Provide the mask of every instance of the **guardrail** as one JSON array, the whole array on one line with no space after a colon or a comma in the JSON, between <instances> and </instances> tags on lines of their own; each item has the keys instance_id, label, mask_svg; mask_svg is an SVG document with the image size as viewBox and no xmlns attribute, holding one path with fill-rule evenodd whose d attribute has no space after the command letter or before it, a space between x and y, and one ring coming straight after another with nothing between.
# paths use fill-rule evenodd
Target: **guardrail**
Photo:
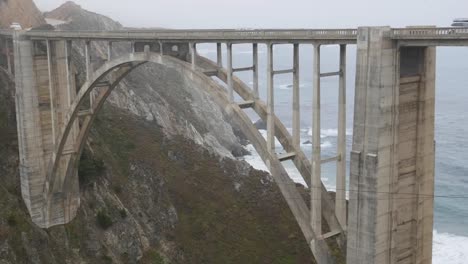
<instances>
[{"instance_id":1,"label":"guardrail","mask_svg":"<svg viewBox=\"0 0 468 264\"><path fill-rule=\"evenodd\" d=\"M464 38L468 38L468 27L443 27L445 28L438 27L418 28L414 28L408 27L410 28L403 28L393 29L391 37L394 39L443 39L460 38L460 37Z\"/></svg>"},{"instance_id":2,"label":"guardrail","mask_svg":"<svg viewBox=\"0 0 468 264\"><path fill-rule=\"evenodd\" d=\"M34 39L72 39L95 40L143 40L186 41L273 41L314 40L356 40L357 36L357 29L211 29L189 30L132 30L108 31L22 31L25 35ZM391 30L389 37L393 39L405 39L409 40L428 39L468 39L468 27L410 27L406 28L396 28ZM0 30L0 36L12 36L13 30Z\"/></svg>"},{"instance_id":3,"label":"guardrail","mask_svg":"<svg viewBox=\"0 0 468 264\"><path fill-rule=\"evenodd\" d=\"M117 31L28 31L23 33L27 36L38 39L75 39L98 40L164 40L168 41L173 40L188 40L199 41L209 40L230 41L255 40L259 41L264 40L323 40L331 40L335 39L340 40L355 40L357 35L357 29L332 29L328 30L316 29L262 29L258 30L242 29L229 29L225 30L139 30ZM5 35L11 35L12 31L4 31ZM0 31L1 36L3 31Z\"/></svg>"}]
</instances>

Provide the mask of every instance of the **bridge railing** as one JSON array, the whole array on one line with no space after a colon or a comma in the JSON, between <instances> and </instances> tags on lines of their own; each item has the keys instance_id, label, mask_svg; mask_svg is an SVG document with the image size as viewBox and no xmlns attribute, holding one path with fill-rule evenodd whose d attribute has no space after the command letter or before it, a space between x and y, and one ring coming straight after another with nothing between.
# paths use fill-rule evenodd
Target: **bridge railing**
<instances>
[{"instance_id":1,"label":"bridge railing","mask_svg":"<svg viewBox=\"0 0 468 264\"><path fill-rule=\"evenodd\" d=\"M254 40L262 41L275 40L303 40L342 39L351 40L356 39L357 33L357 29L329 29L324 30L320 29L238 29L216 30L161 30L139 30L117 31L28 31L24 33L27 36L38 39L76 39L99 40L164 40L169 41L173 40L186 41L190 40L194 41L215 40L219 41ZM6 31L3 33L11 35L11 31ZM0 31L1 36L3 31Z\"/></svg>"},{"instance_id":2,"label":"bridge railing","mask_svg":"<svg viewBox=\"0 0 468 264\"><path fill-rule=\"evenodd\" d=\"M399 39L408 38L412 39L417 38L422 38L426 39L431 38L439 38L437 39L449 38L468 37L468 27L436 27L418 28L397 28L392 30L392 38Z\"/></svg>"}]
</instances>

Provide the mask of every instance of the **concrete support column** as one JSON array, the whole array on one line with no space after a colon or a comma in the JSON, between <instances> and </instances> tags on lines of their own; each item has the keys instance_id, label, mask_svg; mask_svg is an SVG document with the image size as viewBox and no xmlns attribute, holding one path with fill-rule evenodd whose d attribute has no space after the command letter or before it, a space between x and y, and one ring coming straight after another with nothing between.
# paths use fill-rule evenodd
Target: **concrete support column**
<instances>
[{"instance_id":1,"label":"concrete support column","mask_svg":"<svg viewBox=\"0 0 468 264\"><path fill-rule=\"evenodd\" d=\"M190 48L191 60L192 70L195 70L196 66L196 43L194 42L190 42L192 43L189 43Z\"/></svg>"},{"instance_id":2,"label":"concrete support column","mask_svg":"<svg viewBox=\"0 0 468 264\"><path fill-rule=\"evenodd\" d=\"M230 102L234 102L233 80L233 75L232 56L232 43L227 43L227 76L228 94Z\"/></svg>"},{"instance_id":3,"label":"concrete support column","mask_svg":"<svg viewBox=\"0 0 468 264\"><path fill-rule=\"evenodd\" d=\"M346 45L340 45L340 65L339 88L338 118L337 153L339 157L337 161L336 182L336 188L335 211L337 219L343 229L346 229L347 220L346 209Z\"/></svg>"},{"instance_id":4,"label":"concrete support column","mask_svg":"<svg viewBox=\"0 0 468 264\"><path fill-rule=\"evenodd\" d=\"M269 43L267 45L267 147L270 154L275 155L275 135L274 112L274 73L273 50L273 44Z\"/></svg>"},{"instance_id":5,"label":"concrete support column","mask_svg":"<svg viewBox=\"0 0 468 264\"><path fill-rule=\"evenodd\" d=\"M396 117L398 104L396 88L397 70L397 49L393 41L386 36L390 31L390 27L377 27L375 28L358 28L358 34L354 123L353 144L351 155L349 211L348 230L347 263L387 264L396 262L391 261L392 227L391 223L392 213L391 207L393 174L398 165L394 162L398 155L395 151L396 135Z\"/></svg>"},{"instance_id":6,"label":"concrete support column","mask_svg":"<svg viewBox=\"0 0 468 264\"><path fill-rule=\"evenodd\" d=\"M73 102L76 97L76 92L77 94L75 83L75 78L74 73L72 67L72 59L71 55L72 49L72 41L66 40L68 41L64 41L65 64L66 66L65 72L66 76L66 88L67 88L66 92L67 98L66 109L67 109L71 106ZM71 137L71 138L75 139L78 134L79 125L76 121L70 133Z\"/></svg>"},{"instance_id":7,"label":"concrete support column","mask_svg":"<svg viewBox=\"0 0 468 264\"><path fill-rule=\"evenodd\" d=\"M222 43L217 43L217 64L218 68L222 69L223 65L222 58Z\"/></svg>"},{"instance_id":8,"label":"concrete support column","mask_svg":"<svg viewBox=\"0 0 468 264\"><path fill-rule=\"evenodd\" d=\"M65 44L65 52L66 68L67 80L68 78L67 85L67 92L68 102L68 106L70 106L74 97L74 94L76 94L76 91L73 91L72 88L73 87L72 83L74 80L72 75L71 64L72 58L71 60L72 42L70 41L66 41Z\"/></svg>"},{"instance_id":9,"label":"concrete support column","mask_svg":"<svg viewBox=\"0 0 468 264\"><path fill-rule=\"evenodd\" d=\"M259 99L259 95L258 78L258 43L253 43L252 50L253 48L253 89L254 95L256 99Z\"/></svg>"},{"instance_id":10,"label":"concrete support column","mask_svg":"<svg viewBox=\"0 0 468 264\"><path fill-rule=\"evenodd\" d=\"M299 48L299 44L294 44L293 49L293 109L292 114L293 112L292 127L292 133L293 145L298 149L300 149L300 83Z\"/></svg>"},{"instance_id":11,"label":"concrete support column","mask_svg":"<svg viewBox=\"0 0 468 264\"><path fill-rule=\"evenodd\" d=\"M131 41L131 53L135 53L136 52L136 48L135 41Z\"/></svg>"},{"instance_id":12,"label":"concrete support column","mask_svg":"<svg viewBox=\"0 0 468 264\"><path fill-rule=\"evenodd\" d=\"M41 113L39 107L39 93L36 78L34 63L34 51L33 42L18 31L13 31L14 52L15 78L16 90L15 94L16 108L16 114L18 133L18 140L21 186L23 200L29 211L34 222L40 225L44 218L42 210L43 200L44 166L44 160L41 121Z\"/></svg>"},{"instance_id":13,"label":"concrete support column","mask_svg":"<svg viewBox=\"0 0 468 264\"><path fill-rule=\"evenodd\" d=\"M112 60L112 50L113 42L109 41L107 47L107 59L108 61Z\"/></svg>"},{"instance_id":14,"label":"concrete support column","mask_svg":"<svg viewBox=\"0 0 468 264\"><path fill-rule=\"evenodd\" d=\"M320 45L315 44L314 47L313 92L312 111L313 109L312 132L312 142L313 146L312 159L312 170L310 191L311 193L311 225L313 230L317 236L322 235L322 215L321 213L322 209L321 195L322 197L321 188L321 142L320 135L321 131L320 118L321 113L320 86Z\"/></svg>"},{"instance_id":15,"label":"concrete support column","mask_svg":"<svg viewBox=\"0 0 468 264\"><path fill-rule=\"evenodd\" d=\"M5 47L7 63L7 70L9 74L11 74L13 73L12 70L11 57L9 44L9 40L7 39L5 39Z\"/></svg>"},{"instance_id":16,"label":"concrete support column","mask_svg":"<svg viewBox=\"0 0 468 264\"><path fill-rule=\"evenodd\" d=\"M401 264L406 263L431 264L432 254L434 171L434 109L435 87L435 48L419 47L399 47L397 43L389 38L391 29L386 26L376 28L362 28L358 29L356 87L353 144L353 149L351 153L351 166L347 261L349 263Z\"/></svg>"},{"instance_id":17,"label":"concrete support column","mask_svg":"<svg viewBox=\"0 0 468 264\"><path fill-rule=\"evenodd\" d=\"M53 78L52 71L52 48L51 46L52 44L50 40L46 40L47 55L48 73L49 83L50 113L51 117L52 137L52 149L55 150L56 142L57 139L56 134L57 122L56 114L55 91Z\"/></svg>"},{"instance_id":18,"label":"concrete support column","mask_svg":"<svg viewBox=\"0 0 468 264\"><path fill-rule=\"evenodd\" d=\"M91 63L91 46L90 41L86 41L85 44L85 56L86 74L86 79L89 80L91 75L92 70Z\"/></svg>"},{"instance_id":19,"label":"concrete support column","mask_svg":"<svg viewBox=\"0 0 468 264\"><path fill-rule=\"evenodd\" d=\"M160 50L160 54L163 55L164 55L163 42L162 41L158 41Z\"/></svg>"}]
</instances>

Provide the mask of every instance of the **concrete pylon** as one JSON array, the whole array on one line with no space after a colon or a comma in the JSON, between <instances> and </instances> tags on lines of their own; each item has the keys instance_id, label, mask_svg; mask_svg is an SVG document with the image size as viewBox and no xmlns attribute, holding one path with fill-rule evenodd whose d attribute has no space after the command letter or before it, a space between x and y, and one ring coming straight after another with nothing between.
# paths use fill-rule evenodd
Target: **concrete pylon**
<instances>
[{"instance_id":1,"label":"concrete pylon","mask_svg":"<svg viewBox=\"0 0 468 264\"><path fill-rule=\"evenodd\" d=\"M34 42L26 37L21 32L15 31L14 37L15 80L16 84L16 109L19 146L21 187L23 199L31 215L33 222L42 228L67 222L75 216L79 203L79 199L76 195L78 186L76 175L73 181L76 190L65 193L62 190L65 176L58 178L56 184L57 188L48 192L44 190L50 158L55 154L57 132L62 129L66 113L76 91L74 83L68 83L75 78L67 76L71 73L69 60L65 55L67 51L67 41ZM63 176L69 158L66 156L61 158L58 169ZM67 151L73 150L74 138L70 137L66 144ZM47 203L47 193L51 194L49 203Z\"/></svg>"},{"instance_id":2,"label":"concrete pylon","mask_svg":"<svg viewBox=\"0 0 468 264\"><path fill-rule=\"evenodd\" d=\"M390 39L391 28L387 27L358 28L356 85L353 144L351 155L351 166L347 258L347 264L373 263L377 264L396 263L431 263L432 255L433 201L432 197L434 186L434 101L435 79L435 49L426 47L398 47L397 42Z\"/></svg>"}]
</instances>

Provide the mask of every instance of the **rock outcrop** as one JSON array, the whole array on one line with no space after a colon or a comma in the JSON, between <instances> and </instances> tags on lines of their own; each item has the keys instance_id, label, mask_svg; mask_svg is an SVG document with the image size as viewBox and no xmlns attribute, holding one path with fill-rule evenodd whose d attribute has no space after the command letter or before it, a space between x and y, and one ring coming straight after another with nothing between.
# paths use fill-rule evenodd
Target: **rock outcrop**
<instances>
[{"instance_id":1,"label":"rock outcrop","mask_svg":"<svg viewBox=\"0 0 468 264\"><path fill-rule=\"evenodd\" d=\"M12 22L20 23L23 28L31 28L36 27L42 25L46 23L41 12L38 9L32 0L0 0L0 28L9 28Z\"/></svg>"}]
</instances>

